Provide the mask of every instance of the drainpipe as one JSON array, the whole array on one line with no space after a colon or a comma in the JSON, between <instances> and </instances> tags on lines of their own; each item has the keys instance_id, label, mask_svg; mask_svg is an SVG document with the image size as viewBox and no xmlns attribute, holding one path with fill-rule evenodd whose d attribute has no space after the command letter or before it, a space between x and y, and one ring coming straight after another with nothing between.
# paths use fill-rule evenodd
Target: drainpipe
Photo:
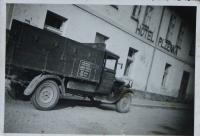
<instances>
[{"instance_id":1,"label":"drainpipe","mask_svg":"<svg viewBox=\"0 0 200 136\"><path fill-rule=\"evenodd\" d=\"M156 47L152 47L155 49L153 49L153 53L151 61L150 68L146 82L145 91L146 92L147 92L147 88L149 81L150 74L152 70L153 61L155 57L155 55ZM160 33L160 29L163 18L163 14L164 14L165 7L164 6L162 12L161 16L161 20L158 27L158 31L156 39L155 46L157 46L158 40L159 37L158 37Z\"/></svg>"}]
</instances>

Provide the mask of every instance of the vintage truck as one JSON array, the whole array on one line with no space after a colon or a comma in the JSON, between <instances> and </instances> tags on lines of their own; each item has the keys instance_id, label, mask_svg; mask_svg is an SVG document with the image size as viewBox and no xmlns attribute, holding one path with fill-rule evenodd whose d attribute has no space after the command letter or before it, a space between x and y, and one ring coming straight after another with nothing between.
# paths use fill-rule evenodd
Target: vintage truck
<instances>
[{"instance_id":1,"label":"vintage truck","mask_svg":"<svg viewBox=\"0 0 200 136\"><path fill-rule=\"evenodd\" d=\"M107 50L104 43L80 43L70 39L61 36L52 32L38 28L16 20L13 20L9 38L6 47L6 78L9 79L14 86L19 86L25 89L23 91L18 88L17 92L22 91L24 96L30 96L31 101L35 108L41 110L50 110L54 108L60 98L65 98L68 96L76 96L85 97L92 101L105 101L116 105L116 111L123 113L128 112L130 108L133 93L129 88L130 86L123 81L115 78L115 77L119 56Z\"/></svg>"}]
</instances>

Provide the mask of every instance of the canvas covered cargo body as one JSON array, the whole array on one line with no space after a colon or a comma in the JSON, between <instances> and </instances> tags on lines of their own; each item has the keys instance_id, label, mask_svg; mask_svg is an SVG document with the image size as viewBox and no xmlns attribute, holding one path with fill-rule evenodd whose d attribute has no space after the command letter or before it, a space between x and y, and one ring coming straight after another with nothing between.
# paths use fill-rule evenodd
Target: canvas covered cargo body
<instances>
[{"instance_id":1,"label":"canvas covered cargo body","mask_svg":"<svg viewBox=\"0 0 200 136\"><path fill-rule=\"evenodd\" d=\"M11 34L9 42L7 46L7 50L6 59L7 65L12 65L16 66L35 70L45 72L47 72L77 79L83 79L92 82L99 83L102 70L103 60L104 62L105 48L105 44L101 43L80 43L64 37L58 35L48 31L43 30L15 20L13 20L12 26L10 34Z\"/></svg>"}]
</instances>

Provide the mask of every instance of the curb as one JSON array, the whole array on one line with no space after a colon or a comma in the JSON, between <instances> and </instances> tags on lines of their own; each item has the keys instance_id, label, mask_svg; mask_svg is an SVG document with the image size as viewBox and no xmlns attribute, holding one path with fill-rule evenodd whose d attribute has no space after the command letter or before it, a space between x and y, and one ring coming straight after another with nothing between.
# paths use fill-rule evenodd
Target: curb
<instances>
[{"instance_id":1,"label":"curb","mask_svg":"<svg viewBox=\"0 0 200 136\"><path fill-rule=\"evenodd\" d=\"M167 108L174 109L187 110L192 109L189 105L185 104L178 103L166 102L157 101L143 100L133 100L131 105L134 106L142 107L155 108Z\"/></svg>"}]
</instances>

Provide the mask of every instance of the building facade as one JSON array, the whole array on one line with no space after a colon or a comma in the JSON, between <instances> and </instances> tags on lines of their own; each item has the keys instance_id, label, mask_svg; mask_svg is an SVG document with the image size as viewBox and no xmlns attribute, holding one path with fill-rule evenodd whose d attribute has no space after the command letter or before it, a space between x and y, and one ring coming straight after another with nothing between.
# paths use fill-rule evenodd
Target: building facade
<instances>
[{"instance_id":1,"label":"building facade","mask_svg":"<svg viewBox=\"0 0 200 136\"><path fill-rule=\"evenodd\" d=\"M102 42L106 43L106 48L111 51L120 56L116 76L122 78L128 82L133 83L131 88L146 93L158 94L161 95L176 98L180 98L188 100L193 99L194 93L194 83L195 35L194 24L184 18L179 11L172 7L150 6L128 5L44 5L12 4L7 6L7 29L9 30L12 24L12 20L16 19L34 26L51 31L68 38L84 43Z\"/></svg>"}]
</instances>

